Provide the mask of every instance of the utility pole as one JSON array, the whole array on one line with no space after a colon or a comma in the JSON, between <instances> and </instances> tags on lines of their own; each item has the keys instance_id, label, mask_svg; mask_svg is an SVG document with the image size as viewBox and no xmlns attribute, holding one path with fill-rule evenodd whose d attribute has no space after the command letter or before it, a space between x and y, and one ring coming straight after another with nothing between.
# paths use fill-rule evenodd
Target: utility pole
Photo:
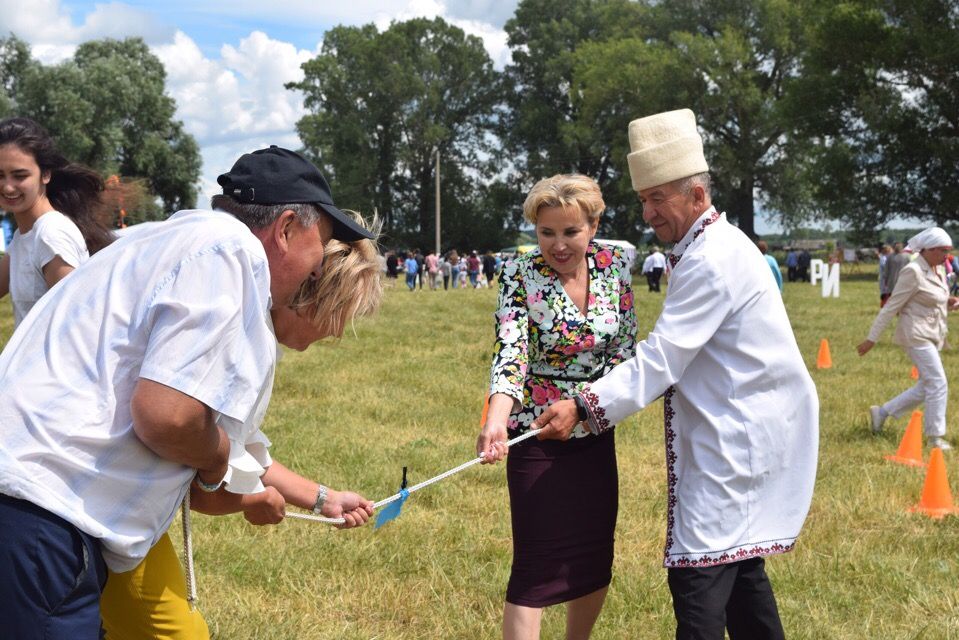
<instances>
[{"instance_id":1,"label":"utility pole","mask_svg":"<svg viewBox=\"0 0 959 640\"><path fill-rule=\"evenodd\" d=\"M440 150L436 146L435 151L436 158L435 159L435 245L437 259L441 254L441 213L440 190Z\"/></svg>"}]
</instances>

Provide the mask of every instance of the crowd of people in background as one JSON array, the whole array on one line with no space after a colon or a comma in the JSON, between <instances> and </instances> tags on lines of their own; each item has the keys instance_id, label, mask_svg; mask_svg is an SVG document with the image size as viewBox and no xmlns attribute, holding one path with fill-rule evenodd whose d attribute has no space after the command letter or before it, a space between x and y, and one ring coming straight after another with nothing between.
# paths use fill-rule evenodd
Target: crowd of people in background
<instances>
[{"instance_id":1,"label":"crowd of people in background","mask_svg":"<svg viewBox=\"0 0 959 640\"><path fill-rule=\"evenodd\" d=\"M424 252L416 247L408 250L392 249L380 257L382 270L387 280L387 287L393 287L402 279L409 291L492 288L494 279L498 276L506 262L519 257L521 253L506 251L501 252L472 250L467 253L452 249L440 255L433 251ZM640 267L637 263L635 271L646 279L649 293L662 293L661 283L664 276L668 277L667 259L660 247L652 244ZM786 277L787 282L805 282L809 280L810 252L806 250L790 249L785 257ZM765 257L781 291L783 278L778 262L768 251L766 242L759 240L757 246ZM881 258L880 263L881 275L885 262ZM959 273L959 263L956 268Z\"/></svg>"},{"instance_id":2,"label":"crowd of people in background","mask_svg":"<svg viewBox=\"0 0 959 640\"><path fill-rule=\"evenodd\" d=\"M406 251L389 250L383 257L383 267L387 280L387 286L394 287L402 272L407 287L410 291L423 290L425 281L427 290L437 290L490 288L505 261L518 254L490 251L482 252L473 250L462 256L455 248L439 256L432 250L425 254L419 249L414 248Z\"/></svg>"},{"instance_id":3,"label":"crowd of people in background","mask_svg":"<svg viewBox=\"0 0 959 640\"><path fill-rule=\"evenodd\" d=\"M409 291L424 290L490 288L506 262L519 257L520 253L508 251L495 252L474 250L461 254L455 248L438 256L433 250L425 254L419 249L389 250L381 258L381 267L387 278L387 287L393 287L402 275ZM783 269L765 241L756 240L756 247L765 258L778 287L782 292L784 283L809 282L812 255L807 248L786 247ZM878 251L880 300L883 306L892 292L899 272L913 257L901 242L883 245ZM649 293L662 293L661 283L664 277L668 278L667 258L660 246L650 245L641 266L637 263L634 272L645 277ZM959 255L949 254L943 266L952 294L959 295ZM831 262L837 259L833 256L825 256Z\"/></svg>"}]
</instances>

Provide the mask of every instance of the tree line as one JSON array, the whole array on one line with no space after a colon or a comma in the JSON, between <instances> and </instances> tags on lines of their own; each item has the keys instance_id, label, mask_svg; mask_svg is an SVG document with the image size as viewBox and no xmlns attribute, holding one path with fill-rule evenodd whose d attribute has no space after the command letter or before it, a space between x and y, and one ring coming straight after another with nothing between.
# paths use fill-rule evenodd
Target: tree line
<instances>
[{"instance_id":1,"label":"tree line","mask_svg":"<svg viewBox=\"0 0 959 640\"><path fill-rule=\"evenodd\" d=\"M304 145L364 207L377 207L393 233L420 246L433 246L432 149L440 149L446 180L443 185L444 237L452 247L501 243L519 224L522 195L537 179L559 172L580 172L598 180L610 208L600 233L636 239L645 230L625 163L627 122L637 117L688 106L697 113L714 177L716 201L751 236L758 207L789 228L824 220L835 221L863 242L875 237L878 228L897 218L917 217L941 223L958 217L950 205L959 186L959 6L950 0L523 0L505 27L513 61L501 72L495 71L479 40L438 19L396 23L382 33L371 27L337 27L328 33L318 57L304 65L305 79L290 86L304 92L310 113L297 124Z\"/></svg>"},{"instance_id":2,"label":"tree line","mask_svg":"<svg viewBox=\"0 0 959 640\"><path fill-rule=\"evenodd\" d=\"M303 65L304 79L287 86L304 94L307 113L296 125L304 150L330 177L339 204L382 216L391 244L433 247L436 156L440 157L443 247L500 247L511 243L520 225L523 194L537 179L560 172L580 172L598 180L609 208L601 234L636 239L646 229L628 177L626 128L630 119L685 106L696 111L714 178L714 200L751 236L758 210L790 228L828 219L862 242L876 239L877 229L898 218L916 217L941 224L959 218L952 208L959 187L959 3L946 0L523 0L505 27L513 62L497 71L480 40L439 18L395 22L388 28L336 26L325 34L320 54ZM200 165L195 142L172 117L176 106L162 93L163 67L139 40L86 42L70 62L46 68L36 63L14 37L0 42L0 109L35 116L56 135L73 159L147 178L166 208L191 205Z\"/></svg>"},{"instance_id":3,"label":"tree line","mask_svg":"<svg viewBox=\"0 0 959 640\"><path fill-rule=\"evenodd\" d=\"M195 206L201 164L199 148L195 140L174 117L176 106L174 100L165 94L166 69L141 39L91 41L80 45L71 59L57 65L44 65L32 58L28 45L14 35L0 40L0 118L15 115L33 118L47 128L66 157L96 169L106 176L118 175L129 179L140 178L136 186L145 185L148 197L136 197L136 206L131 208L130 222L162 218L172 211Z\"/></svg>"}]
</instances>

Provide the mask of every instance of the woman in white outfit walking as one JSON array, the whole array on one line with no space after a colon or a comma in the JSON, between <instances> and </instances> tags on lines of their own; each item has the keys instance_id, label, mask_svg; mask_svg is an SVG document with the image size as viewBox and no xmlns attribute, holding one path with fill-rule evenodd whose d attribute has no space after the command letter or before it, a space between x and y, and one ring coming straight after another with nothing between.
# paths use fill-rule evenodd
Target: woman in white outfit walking
<instances>
[{"instance_id":1,"label":"woman in white outfit walking","mask_svg":"<svg viewBox=\"0 0 959 640\"><path fill-rule=\"evenodd\" d=\"M880 406L872 406L870 410L872 432L879 433L888 415L899 416L921 404L925 404L924 429L928 445L946 450L952 448L945 439L948 382L939 353L943 346L947 331L946 319L947 311L959 308L959 298L950 298L945 276L936 269L944 262L952 246L951 238L942 228L932 226L909 240L909 248L919 256L903 268L890 297L875 319L867 339L857 347L859 354L864 355L873 347L892 318L898 314L899 320L893 341L903 347L919 372L919 379L914 386Z\"/></svg>"}]
</instances>

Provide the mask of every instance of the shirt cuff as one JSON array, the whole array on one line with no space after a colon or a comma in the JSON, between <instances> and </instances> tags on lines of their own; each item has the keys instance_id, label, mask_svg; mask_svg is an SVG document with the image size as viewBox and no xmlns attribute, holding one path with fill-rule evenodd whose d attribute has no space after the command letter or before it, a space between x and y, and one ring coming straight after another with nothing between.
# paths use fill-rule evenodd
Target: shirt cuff
<instances>
[{"instance_id":1,"label":"shirt cuff","mask_svg":"<svg viewBox=\"0 0 959 640\"><path fill-rule=\"evenodd\" d=\"M582 399L587 410L588 416L585 424L589 431L595 435L599 435L613 427L605 416L605 410L599 406L599 397L592 391L588 382L583 388L578 395Z\"/></svg>"}]
</instances>

